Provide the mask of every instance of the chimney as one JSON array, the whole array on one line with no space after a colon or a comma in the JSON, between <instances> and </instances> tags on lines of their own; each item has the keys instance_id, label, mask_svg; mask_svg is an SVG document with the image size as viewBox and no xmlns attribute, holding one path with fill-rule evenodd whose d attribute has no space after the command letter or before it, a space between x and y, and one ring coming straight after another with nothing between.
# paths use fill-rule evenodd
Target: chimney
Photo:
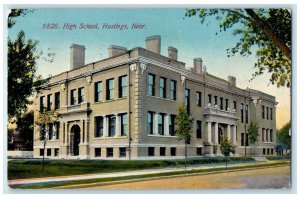
<instances>
[{"instance_id":1,"label":"chimney","mask_svg":"<svg viewBox=\"0 0 300 198\"><path fill-rule=\"evenodd\" d=\"M109 57L111 57L119 55L125 53L127 50L127 48L119 46L114 45L110 45L108 49L109 55Z\"/></svg>"},{"instance_id":2,"label":"chimney","mask_svg":"<svg viewBox=\"0 0 300 198\"><path fill-rule=\"evenodd\" d=\"M195 58L194 61L194 71L199 74L202 74L202 62L203 62L201 58Z\"/></svg>"},{"instance_id":3,"label":"chimney","mask_svg":"<svg viewBox=\"0 0 300 198\"><path fill-rule=\"evenodd\" d=\"M158 35L154 36L151 36L146 38L146 49L156 53L160 54L161 50L161 37Z\"/></svg>"},{"instance_id":4,"label":"chimney","mask_svg":"<svg viewBox=\"0 0 300 198\"><path fill-rule=\"evenodd\" d=\"M85 47L84 45L72 44L70 47L70 68L71 70L77 68L81 67L85 65Z\"/></svg>"},{"instance_id":5,"label":"chimney","mask_svg":"<svg viewBox=\"0 0 300 198\"><path fill-rule=\"evenodd\" d=\"M236 77L232 76L228 76L228 79L229 85L235 87L236 85Z\"/></svg>"},{"instance_id":6,"label":"chimney","mask_svg":"<svg viewBox=\"0 0 300 198\"><path fill-rule=\"evenodd\" d=\"M168 57L172 59L177 61L178 50L176 48L169 46L168 49Z\"/></svg>"}]
</instances>

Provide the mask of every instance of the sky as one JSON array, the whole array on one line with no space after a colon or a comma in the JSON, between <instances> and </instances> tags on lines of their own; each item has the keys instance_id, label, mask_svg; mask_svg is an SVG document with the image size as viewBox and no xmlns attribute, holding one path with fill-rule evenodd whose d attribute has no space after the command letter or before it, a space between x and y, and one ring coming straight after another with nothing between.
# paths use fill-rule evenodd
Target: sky
<instances>
[{"instance_id":1,"label":"sky","mask_svg":"<svg viewBox=\"0 0 300 198\"><path fill-rule=\"evenodd\" d=\"M288 88L278 88L274 85L269 85L269 80L270 74L265 74L249 82L255 70L253 67L256 60L256 56L252 55L245 57L237 55L233 57L227 57L226 49L233 47L238 39L237 37L233 36L232 31L219 32L219 25L217 21L212 18L208 19L209 24L201 24L198 17L185 18L185 9L153 9L149 8L145 9L73 9L37 9L23 17L18 17L16 25L12 28L8 30L8 35L11 39L15 39L19 30L24 30L27 39L37 40L39 43L37 48L45 53L56 53L52 62L46 61L41 58L38 60L37 73L45 77L63 72L69 70L69 46L74 43L86 46L86 63L97 61L108 57L108 45L115 45L123 46L129 49L136 47L145 47L145 37L156 35L161 35L161 54L167 56L167 50L168 46L172 46L178 49L178 60L186 63L186 67L192 67L194 58L202 58L203 62L207 69L207 73L226 79L228 75L236 76L237 80L237 86L244 89L248 87L262 91L275 96L278 103L277 108L277 128L281 127L290 120L290 93ZM117 25L127 25L128 29L102 29L104 24ZM99 29L79 29L81 23L87 24L98 24ZM43 24L58 24L59 29L51 29L43 28ZM145 29L130 29L133 23L145 25ZM66 24L76 24L77 28L72 30L62 28Z\"/></svg>"}]
</instances>

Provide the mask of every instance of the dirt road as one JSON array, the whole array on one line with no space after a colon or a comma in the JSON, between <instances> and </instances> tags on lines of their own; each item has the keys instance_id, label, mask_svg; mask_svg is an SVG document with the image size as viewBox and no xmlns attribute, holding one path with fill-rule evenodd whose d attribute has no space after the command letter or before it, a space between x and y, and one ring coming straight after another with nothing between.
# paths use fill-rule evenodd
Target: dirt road
<instances>
[{"instance_id":1,"label":"dirt road","mask_svg":"<svg viewBox=\"0 0 300 198\"><path fill-rule=\"evenodd\" d=\"M290 166L283 166L279 167L266 168L253 170L247 170L231 172L223 173L217 173L201 175L188 176L168 178L150 180L133 182L123 183L119 184L99 185L88 187L88 189L224 189L228 188L232 189L249 188L263 189L268 188L288 188L290 184Z\"/></svg>"}]
</instances>

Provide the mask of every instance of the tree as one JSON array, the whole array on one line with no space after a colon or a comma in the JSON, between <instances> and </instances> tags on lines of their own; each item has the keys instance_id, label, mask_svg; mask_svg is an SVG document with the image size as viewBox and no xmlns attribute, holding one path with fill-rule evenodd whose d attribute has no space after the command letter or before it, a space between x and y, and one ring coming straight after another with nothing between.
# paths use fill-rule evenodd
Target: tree
<instances>
[{"instance_id":1,"label":"tree","mask_svg":"<svg viewBox=\"0 0 300 198\"><path fill-rule=\"evenodd\" d=\"M250 144L254 145L254 157L255 155L255 149L256 143L258 139L259 133L258 134L258 129L257 125L252 122L250 122L250 124L247 129L248 133L249 140Z\"/></svg>"},{"instance_id":2,"label":"tree","mask_svg":"<svg viewBox=\"0 0 300 198\"><path fill-rule=\"evenodd\" d=\"M277 131L277 145L281 147L281 148L285 148L287 151L287 149L291 149L291 137L290 132L291 128L291 124L290 122L286 124L281 128L281 129Z\"/></svg>"},{"instance_id":3,"label":"tree","mask_svg":"<svg viewBox=\"0 0 300 198\"><path fill-rule=\"evenodd\" d=\"M189 143L193 126L193 119L187 111L184 104L182 104L178 107L178 111L177 109L178 114L176 117L175 122L175 126L176 136L179 141L183 141L185 145L185 169L186 171L187 155L187 144Z\"/></svg>"},{"instance_id":4,"label":"tree","mask_svg":"<svg viewBox=\"0 0 300 198\"><path fill-rule=\"evenodd\" d=\"M229 29L233 29L233 33L235 36L239 36L239 40L232 49L227 49L228 57L233 56L238 53L243 56L246 56L252 54L253 48L256 49L257 61L254 66L257 69L253 75L251 80L257 76L267 72L271 73L270 83L275 84L278 86L284 86L291 87L291 30L291 12L287 9L187 9L185 16L190 17L198 15L202 24L204 23L207 18L214 16L217 21L219 21L220 31L225 31Z\"/></svg>"},{"instance_id":5,"label":"tree","mask_svg":"<svg viewBox=\"0 0 300 198\"><path fill-rule=\"evenodd\" d=\"M15 129L19 132L19 136L22 138L23 142L23 146L25 147L25 149L30 151L33 150L33 135L34 117L34 113L32 110L24 114L19 118L18 119L16 123L17 125L17 129Z\"/></svg>"},{"instance_id":6,"label":"tree","mask_svg":"<svg viewBox=\"0 0 300 198\"><path fill-rule=\"evenodd\" d=\"M227 158L230 154L230 152L232 152L234 148L233 144L232 144L231 140L229 140L226 136L222 139L220 149L222 154L225 156L226 160L226 169L227 167Z\"/></svg>"},{"instance_id":7,"label":"tree","mask_svg":"<svg viewBox=\"0 0 300 198\"><path fill-rule=\"evenodd\" d=\"M54 110L46 111L46 107L45 110L43 112L39 112L37 116L35 122L36 127L37 125L38 131L37 129L38 134L36 136L36 141L41 141L43 145L44 152L43 152L42 171L43 172L44 171L45 159L45 150L48 139L49 141L49 136L54 136L58 135L56 133L58 130L53 131L53 128L50 128L51 125L52 127L58 122L60 115L57 111Z\"/></svg>"}]
</instances>

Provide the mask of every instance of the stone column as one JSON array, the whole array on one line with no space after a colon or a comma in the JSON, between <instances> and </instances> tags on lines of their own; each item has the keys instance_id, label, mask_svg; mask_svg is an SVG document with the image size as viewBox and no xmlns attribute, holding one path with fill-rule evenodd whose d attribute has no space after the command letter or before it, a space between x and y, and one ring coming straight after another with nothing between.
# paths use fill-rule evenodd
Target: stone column
<instances>
[{"instance_id":1,"label":"stone column","mask_svg":"<svg viewBox=\"0 0 300 198\"><path fill-rule=\"evenodd\" d=\"M84 134L85 130L84 132L84 126L83 128L84 124L84 120L81 120L80 123L80 144L84 143L83 142Z\"/></svg>"},{"instance_id":2,"label":"stone column","mask_svg":"<svg viewBox=\"0 0 300 198\"><path fill-rule=\"evenodd\" d=\"M227 128L227 136L228 140L231 140L231 129L230 131L231 127L228 123Z\"/></svg>"},{"instance_id":3,"label":"stone column","mask_svg":"<svg viewBox=\"0 0 300 198\"><path fill-rule=\"evenodd\" d=\"M68 144L69 142L69 138L68 137L69 133L68 135L69 131L69 125L66 121L65 125L64 138L65 143Z\"/></svg>"},{"instance_id":4,"label":"stone column","mask_svg":"<svg viewBox=\"0 0 300 198\"><path fill-rule=\"evenodd\" d=\"M236 145L236 127L237 126L233 125L233 134L232 141L233 145Z\"/></svg>"},{"instance_id":5,"label":"stone column","mask_svg":"<svg viewBox=\"0 0 300 198\"><path fill-rule=\"evenodd\" d=\"M65 132L65 123L64 122L60 122L60 144L65 144L65 134L64 136Z\"/></svg>"},{"instance_id":6,"label":"stone column","mask_svg":"<svg viewBox=\"0 0 300 198\"><path fill-rule=\"evenodd\" d=\"M215 131L214 136L214 142L217 146L218 142L218 124L216 121L215 125L215 129L214 133Z\"/></svg>"},{"instance_id":7,"label":"stone column","mask_svg":"<svg viewBox=\"0 0 300 198\"><path fill-rule=\"evenodd\" d=\"M108 135L108 126L107 117L105 116L103 116L103 137L107 137Z\"/></svg>"},{"instance_id":8,"label":"stone column","mask_svg":"<svg viewBox=\"0 0 300 198\"><path fill-rule=\"evenodd\" d=\"M212 138L211 133L212 135L211 126L211 122L207 122L207 142L210 143L212 142Z\"/></svg>"},{"instance_id":9,"label":"stone column","mask_svg":"<svg viewBox=\"0 0 300 198\"><path fill-rule=\"evenodd\" d=\"M164 135L166 136L169 136L170 135L169 130L169 119L170 115L166 114L164 117L165 121L164 123L165 127L164 125L164 133L165 131Z\"/></svg>"},{"instance_id":10,"label":"stone column","mask_svg":"<svg viewBox=\"0 0 300 198\"><path fill-rule=\"evenodd\" d=\"M115 127L115 136L120 137L121 135L121 131L120 128L121 130L120 123L121 125L120 120L120 115L119 117L116 113L115 118L116 118Z\"/></svg>"},{"instance_id":11,"label":"stone column","mask_svg":"<svg viewBox=\"0 0 300 198\"><path fill-rule=\"evenodd\" d=\"M159 134L158 131L158 116L159 116L156 112L154 115L154 135L158 135Z\"/></svg>"},{"instance_id":12,"label":"stone column","mask_svg":"<svg viewBox=\"0 0 300 198\"><path fill-rule=\"evenodd\" d=\"M87 120L86 119L85 123L84 127L85 125L84 131L85 129L85 135L84 139L87 144L89 142L88 137L89 139L89 120Z\"/></svg>"}]
</instances>

